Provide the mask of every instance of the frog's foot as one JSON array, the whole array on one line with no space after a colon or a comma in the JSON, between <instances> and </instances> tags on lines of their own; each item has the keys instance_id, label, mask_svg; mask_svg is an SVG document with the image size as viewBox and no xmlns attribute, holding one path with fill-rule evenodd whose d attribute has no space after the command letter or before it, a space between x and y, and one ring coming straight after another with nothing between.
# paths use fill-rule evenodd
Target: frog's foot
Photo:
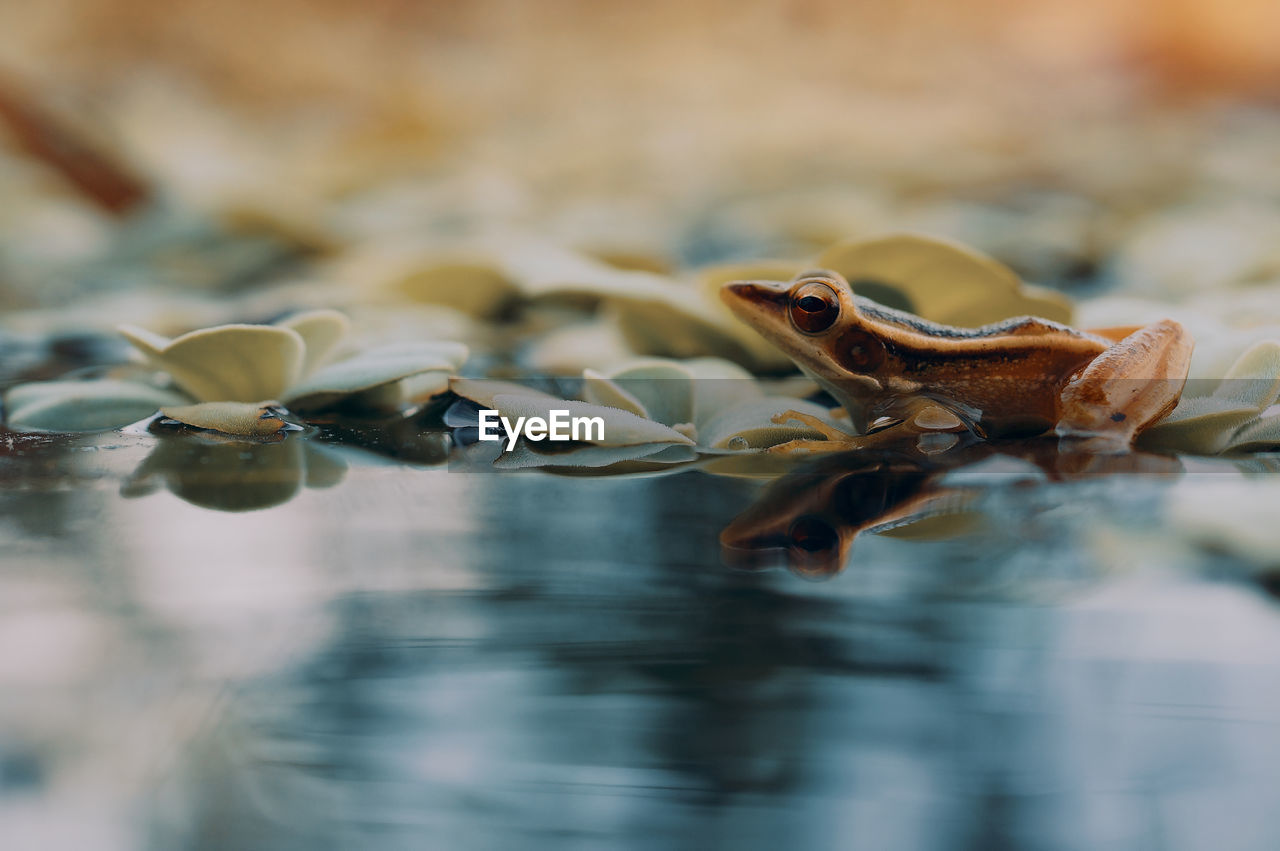
<instances>
[{"instance_id":1,"label":"frog's foot","mask_svg":"<svg viewBox=\"0 0 1280 851\"><path fill-rule=\"evenodd\" d=\"M771 422L781 425L791 422L798 422L809 427L823 436L826 442L850 442L855 436L826 422L813 415L791 409L772 416Z\"/></svg>"},{"instance_id":2,"label":"frog's foot","mask_svg":"<svg viewBox=\"0 0 1280 851\"><path fill-rule=\"evenodd\" d=\"M931 399L919 398L912 401L903 413L902 422L899 428L906 428L917 434L924 434L938 432L953 432L972 431L971 427L953 410Z\"/></svg>"},{"instance_id":3,"label":"frog's foot","mask_svg":"<svg viewBox=\"0 0 1280 851\"><path fill-rule=\"evenodd\" d=\"M768 451L780 454L804 454L846 451L854 449L888 448L916 443L922 451L931 453L952 447L959 441L953 433L970 431L969 426L953 411L928 399L914 400L902 414L902 418L863 435L854 435L838 429L811 415L791 410L776 415L772 418L775 423L781 424L791 421L801 422L823 435L824 439L798 439L772 447Z\"/></svg>"},{"instance_id":4,"label":"frog's foot","mask_svg":"<svg viewBox=\"0 0 1280 851\"><path fill-rule=\"evenodd\" d=\"M823 439L807 438L800 438L770 447L767 451L774 454L793 455L802 455L845 451L856 447L858 438L851 434L835 427L813 415L793 410L788 410L775 415L770 419L776 424L782 425L791 422L799 422L821 435Z\"/></svg>"},{"instance_id":5,"label":"frog's foot","mask_svg":"<svg viewBox=\"0 0 1280 851\"><path fill-rule=\"evenodd\" d=\"M773 454L786 455L807 455L849 451L861 447L856 438L846 435L846 439L842 441L821 439L808 439L804 438L796 439L769 447L766 451Z\"/></svg>"},{"instance_id":6,"label":"frog's foot","mask_svg":"<svg viewBox=\"0 0 1280 851\"><path fill-rule=\"evenodd\" d=\"M1060 397L1062 407L1057 431L1060 436L1087 439L1092 448L1120 450L1127 448L1139 432L1168 415L1178 403L1187 376L1193 344L1191 337L1181 325L1171 320L1164 320L1133 332L1098 356L1067 384Z\"/></svg>"}]
</instances>

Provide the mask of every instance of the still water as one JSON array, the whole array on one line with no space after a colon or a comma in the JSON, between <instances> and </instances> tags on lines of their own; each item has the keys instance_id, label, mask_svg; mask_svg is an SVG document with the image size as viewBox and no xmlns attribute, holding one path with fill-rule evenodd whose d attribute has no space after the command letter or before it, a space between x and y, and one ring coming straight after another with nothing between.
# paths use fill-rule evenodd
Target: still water
<instances>
[{"instance_id":1,"label":"still water","mask_svg":"<svg viewBox=\"0 0 1280 851\"><path fill-rule=\"evenodd\" d=\"M691 471L656 477L597 478L464 472L460 465L426 466L297 438L272 446L180 442L138 435L70 439L13 435L0 446L0 843L5 849L510 849L515 848L1270 849L1280 847L1280 616L1264 588L1230 558L1178 543L1163 510L1171 494L1243 475L1229 461L1055 476L1021 458L990 457L895 490L856 465L838 570L786 570L784 556L746 559L721 547L721 530L822 513L806 502L840 463L794 485ZM931 524L903 525L891 510L926 492Z\"/></svg>"}]
</instances>

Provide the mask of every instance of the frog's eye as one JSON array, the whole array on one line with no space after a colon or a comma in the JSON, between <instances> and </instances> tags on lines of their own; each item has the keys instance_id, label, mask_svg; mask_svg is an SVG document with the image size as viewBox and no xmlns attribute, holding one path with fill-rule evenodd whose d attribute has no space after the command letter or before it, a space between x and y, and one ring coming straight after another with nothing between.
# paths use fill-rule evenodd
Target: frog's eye
<instances>
[{"instance_id":1,"label":"frog's eye","mask_svg":"<svg viewBox=\"0 0 1280 851\"><path fill-rule=\"evenodd\" d=\"M815 334L827 330L835 323L840 311L840 303L836 292L828 284L817 281L809 281L802 284L793 291L789 311L792 322L798 330L808 334Z\"/></svg>"},{"instance_id":2,"label":"frog's eye","mask_svg":"<svg viewBox=\"0 0 1280 851\"><path fill-rule=\"evenodd\" d=\"M833 576L842 569L845 552L842 551L840 534L832 525L820 517L805 514L794 521L788 531L789 545L789 564L793 572L805 577L819 579Z\"/></svg>"},{"instance_id":3,"label":"frog's eye","mask_svg":"<svg viewBox=\"0 0 1280 851\"><path fill-rule=\"evenodd\" d=\"M831 525L819 516L805 515L796 519L791 525L788 531L788 537L792 548L802 553L810 554L827 552L836 548L839 543L839 535Z\"/></svg>"}]
</instances>

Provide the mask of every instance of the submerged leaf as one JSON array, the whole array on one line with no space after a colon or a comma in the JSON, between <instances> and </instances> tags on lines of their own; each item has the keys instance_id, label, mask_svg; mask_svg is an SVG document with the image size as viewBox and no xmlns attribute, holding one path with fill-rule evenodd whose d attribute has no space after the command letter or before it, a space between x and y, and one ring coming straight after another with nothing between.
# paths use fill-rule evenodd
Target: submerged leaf
<instances>
[{"instance_id":1,"label":"submerged leaf","mask_svg":"<svg viewBox=\"0 0 1280 851\"><path fill-rule=\"evenodd\" d=\"M161 407L184 403L185 399L178 394L138 382L112 379L35 382L14 387L5 394L6 422L10 428L29 431L102 431L121 427L153 415Z\"/></svg>"}]
</instances>

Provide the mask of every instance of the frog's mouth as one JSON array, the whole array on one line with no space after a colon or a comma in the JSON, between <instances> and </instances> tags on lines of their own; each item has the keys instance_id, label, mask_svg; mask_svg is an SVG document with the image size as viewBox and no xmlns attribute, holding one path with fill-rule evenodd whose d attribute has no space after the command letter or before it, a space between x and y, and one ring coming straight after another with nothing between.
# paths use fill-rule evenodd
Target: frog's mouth
<instances>
[{"instance_id":1,"label":"frog's mouth","mask_svg":"<svg viewBox=\"0 0 1280 851\"><path fill-rule=\"evenodd\" d=\"M836 379L841 370L816 338L806 337L794 329L788 315L792 283L777 281L742 281L725 284L720 291L721 298L736 316L788 356L801 370L834 396L849 415L855 433L865 433L870 419L868 407L881 391L880 383L873 376L843 375Z\"/></svg>"},{"instance_id":2,"label":"frog's mouth","mask_svg":"<svg viewBox=\"0 0 1280 851\"><path fill-rule=\"evenodd\" d=\"M776 343L785 336L788 328L787 318L790 284L776 281L740 281L726 284L720 290L721 298L736 316L772 342Z\"/></svg>"}]
</instances>

